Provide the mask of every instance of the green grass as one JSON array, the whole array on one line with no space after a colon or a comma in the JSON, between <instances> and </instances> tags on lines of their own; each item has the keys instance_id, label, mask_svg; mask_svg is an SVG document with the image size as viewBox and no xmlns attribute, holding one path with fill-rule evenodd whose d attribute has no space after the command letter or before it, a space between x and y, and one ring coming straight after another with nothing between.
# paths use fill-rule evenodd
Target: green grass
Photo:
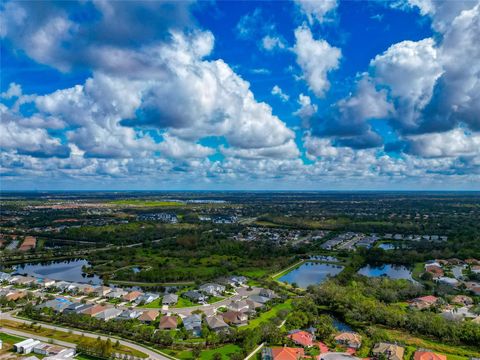
<instances>
[{"instance_id":1,"label":"green grass","mask_svg":"<svg viewBox=\"0 0 480 360\"><path fill-rule=\"evenodd\" d=\"M14 344L19 342L25 340L25 338L23 338L8 334L4 333L0 333L0 340L4 341L6 343Z\"/></svg>"},{"instance_id":2,"label":"green grass","mask_svg":"<svg viewBox=\"0 0 480 360\"><path fill-rule=\"evenodd\" d=\"M241 351L241 348L238 346L233 344L229 344L218 348L205 350L201 351L199 359L204 360L209 360L213 359L214 354L217 353L221 354L222 359L226 360L230 359L229 355ZM173 355L179 359L184 360L193 358L192 351L188 350L184 350L182 351L176 352L175 351ZM169 353L171 352L166 352Z\"/></svg>"},{"instance_id":3,"label":"green grass","mask_svg":"<svg viewBox=\"0 0 480 360\"><path fill-rule=\"evenodd\" d=\"M212 296L214 297L209 297L207 302L210 304L220 301L225 299L225 297L218 297Z\"/></svg>"},{"instance_id":4,"label":"green grass","mask_svg":"<svg viewBox=\"0 0 480 360\"><path fill-rule=\"evenodd\" d=\"M96 357L84 354L80 354L76 356L75 355L75 359L80 360L101 360L101 359Z\"/></svg>"},{"instance_id":5,"label":"green grass","mask_svg":"<svg viewBox=\"0 0 480 360\"><path fill-rule=\"evenodd\" d=\"M162 298L159 298L155 300L148 304L143 305L136 307L139 308L162 308Z\"/></svg>"},{"instance_id":6,"label":"green grass","mask_svg":"<svg viewBox=\"0 0 480 360\"><path fill-rule=\"evenodd\" d=\"M270 319L277 316L278 312L282 310L290 310L292 309L291 298L284 303L275 305L275 306L270 309L270 310L260 314L257 318L251 320L247 326L242 327L242 329L249 329L254 328L261 324L262 322L266 322Z\"/></svg>"},{"instance_id":7,"label":"green grass","mask_svg":"<svg viewBox=\"0 0 480 360\"><path fill-rule=\"evenodd\" d=\"M110 203L118 205L135 206L142 207L173 207L184 206L185 204L180 202L170 201L154 201L150 200L132 199L124 199L122 200L114 200L110 202Z\"/></svg>"},{"instance_id":8,"label":"green grass","mask_svg":"<svg viewBox=\"0 0 480 360\"><path fill-rule=\"evenodd\" d=\"M188 307L197 306L200 304L194 303L188 299L179 296L178 301L178 303L174 306L171 308L181 308Z\"/></svg>"}]
</instances>

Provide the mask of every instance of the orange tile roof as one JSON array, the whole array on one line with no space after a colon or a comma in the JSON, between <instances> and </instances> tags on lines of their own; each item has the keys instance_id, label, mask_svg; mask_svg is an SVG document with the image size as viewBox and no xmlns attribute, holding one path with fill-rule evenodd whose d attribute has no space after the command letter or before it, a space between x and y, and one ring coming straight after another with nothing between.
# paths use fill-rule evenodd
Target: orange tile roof
<instances>
[{"instance_id":1,"label":"orange tile roof","mask_svg":"<svg viewBox=\"0 0 480 360\"><path fill-rule=\"evenodd\" d=\"M133 291L128 293L123 296L123 299L127 301L132 301L136 299L140 296L142 295L142 293L138 291Z\"/></svg>"},{"instance_id":2,"label":"orange tile roof","mask_svg":"<svg viewBox=\"0 0 480 360\"><path fill-rule=\"evenodd\" d=\"M291 340L300 345L305 346L312 346L313 344L313 335L305 331L298 331L287 336L291 339Z\"/></svg>"},{"instance_id":3,"label":"orange tile roof","mask_svg":"<svg viewBox=\"0 0 480 360\"><path fill-rule=\"evenodd\" d=\"M416 351L414 355L414 360L447 360L447 359L446 355L436 353L432 352L424 351Z\"/></svg>"},{"instance_id":4,"label":"orange tile roof","mask_svg":"<svg viewBox=\"0 0 480 360\"><path fill-rule=\"evenodd\" d=\"M148 311L144 311L138 318L138 320L143 321L153 321L159 316L159 312L155 310L146 310Z\"/></svg>"},{"instance_id":5,"label":"orange tile roof","mask_svg":"<svg viewBox=\"0 0 480 360\"><path fill-rule=\"evenodd\" d=\"M163 316L160 320L159 328L162 329L173 329L177 327L177 318L173 316Z\"/></svg>"},{"instance_id":6,"label":"orange tile roof","mask_svg":"<svg viewBox=\"0 0 480 360\"><path fill-rule=\"evenodd\" d=\"M272 348L272 352L273 358L275 360L296 360L302 358L305 354L303 349L301 348L279 347L275 348Z\"/></svg>"}]
</instances>

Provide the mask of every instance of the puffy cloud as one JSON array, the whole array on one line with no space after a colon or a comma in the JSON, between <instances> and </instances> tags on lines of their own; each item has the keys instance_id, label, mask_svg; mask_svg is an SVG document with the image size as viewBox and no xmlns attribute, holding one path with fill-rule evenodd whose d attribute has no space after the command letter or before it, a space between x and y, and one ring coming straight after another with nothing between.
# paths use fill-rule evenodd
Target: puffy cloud
<instances>
[{"instance_id":1,"label":"puffy cloud","mask_svg":"<svg viewBox=\"0 0 480 360\"><path fill-rule=\"evenodd\" d=\"M215 153L214 149L209 147L203 146L199 144L186 141L172 136L166 133L163 137L163 142L159 143L158 149L163 155L170 158L179 159L204 158Z\"/></svg>"},{"instance_id":2,"label":"puffy cloud","mask_svg":"<svg viewBox=\"0 0 480 360\"><path fill-rule=\"evenodd\" d=\"M20 85L15 83L11 83L10 82L9 87L6 92L1 93L1 95L0 96L5 99L17 98L21 96L22 94L22 89Z\"/></svg>"},{"instance_id":3,"label":"puffy cloud","mask_svg":"<svg viewBox=\"0 0 480 360\"><path fill-rule=\"evenodd\" d=\"M85 2L51 3L47 6L43 3L32 1L6 3L1 13L0 35L9 39L18 48L22 49L32 58L41 63L51 65L65 72L75 65L98 67L102 61L104 52L113 49L139 49L139 44L148 45L168 38L171 30L183 28L191 24L190 6L192 1L175 2L171 1L147 1L129 2L100 0L95 2ZM73 21L86 16L92 17L91 21Z\"/></svg>"},{"instance_id":4,"label":"puffy cloud","mask_svg":"<svg viewBox=\"0 0 480 360\"><path fill-rule=\"evenodd\" d=\"M321 23L325 21L327 14L333 11L337 6L337 0L320 0L322 1L314 0L295 0L296 5L298 6L300 10L307 18L311 26L316 22Z\"/></svg>"},{"instance_id":5,"label":"puffy cloud","mask_svg":"<svg viewBox=\"0 0 480 360\"><path fill-rule=\"evenodd\" d=\"M440 63L443 69L443 73L436 83L431 101L422 112L422 120L420 131L427 132L438 130L449 130L461 123L467 124L471 129L476 131L480 130L480 61L480 49L478 45L480 41L480 1L470 9L462 11L451 23L447 28L438 49Z\"/></svg>"},{"instance_id":6,"label":"puffy cloud","mask_svg":"<svg viewBox=\"0 0 480 360\"><path fill-rule=\"evenodd\" d=\"M326 41L322 39L316 40L313 37L311 31L308 27L303 26L295 29L295 34L296 42L293 50L296 55L298 65L302 68L304 78L308 84L310 89L314 92L317 97L323 97L330 87L330 83L328 79L328 73L338 68L341 55L341 49L332 46Z\"/></svg>"},{"instance_id":7,"label":"puffy cloud","mask_svg":"<svg viewBox=\"0 0 480 360\"><path fill-rule=\"evenodd\" d=\"M336 137L336 143L342 146L347 146L360 149L380 146L383 142L382 137L373 131L368 121L372 119L382 119L387 117L393 113L393 106L387 101L387 92L383 89L377 90L369 75L363 74L358 81L355 93L344 99L337 102L332 113L314 125L314 134L323 136Z\"/></svg>"},{"instance_id":8,"label":"puffy cloud","mask_svg":"<svg viewBox=\"0 0 480 360\"><path fill-rule=\"evenodd\" d=\"M480 156L480 133L469 133L462 129L455 129L450 131L441 133L434 133L418 135L408 136L406 151L411 154L429 158L453 157L468 156Z\"/></svg>"},{"instance_id":9,"label":"puffy cloud","mask_svg":"<svg viewBox=\"0 0 480 360\"><path fill-rule=\"evenodd\" d=\"M30 155L34 157L68 157L70 153L68 146L62 144L61 139L51 136L46 129L23 126L18 120L17 116L9 111L3 104L0 108L1 119L0 126L0 148L3 150L13 150L20 154Z\"/></svg>"},{"instance_id":10,"label":"puffy cloud","mask_svg":"<svg viewBox=\"0 0 480 360\"><path fill-rule=\"evenodd\" d=\"M314 117L318 110L318 106L315 104L313 104L310 97L301 93L298 99L298 103L300 104L300 108L293 114L297 116L302 120L302 128L310 128L310 120Z\"/></svg>"},{"instance_id":11,"label":"puffy cloud","mask_svg":"<svg viewBox=\"0 0 480 360\"><path fill-rule=\"evenodd\" d=\"M277 96L284 102L288 101L289 100L289 96L283 92L281 88L277 85L274 85L274 86L271 91L271 94Z\"/></svg>"},{"instance_id":12,"label":"puffy cloud","mask_svg":"<svg viewBox=\"0 0 480 360\"><path fill-rule=\"evenodd\" d=\"M441 66L438 61L437 50L433 39L428 38L417 42L409 41L404 41L393 45L382 54L375 57L370 64L375 81L381 85L387 86L396 102L397 115L396 120L402 131L413 131L418 127L419 115L419 111L425 107L431 99L434 87L437 80L441 75L443 71Z\"/></svg>"}]
</instances>

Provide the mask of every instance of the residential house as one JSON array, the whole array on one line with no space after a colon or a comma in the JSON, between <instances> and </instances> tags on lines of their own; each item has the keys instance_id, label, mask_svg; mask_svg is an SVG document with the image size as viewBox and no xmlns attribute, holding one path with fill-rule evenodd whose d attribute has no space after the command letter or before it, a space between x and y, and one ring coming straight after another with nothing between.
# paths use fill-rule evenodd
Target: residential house
<instances>
[{"instance_id":1,"label":"residential house","mask_svg":"<svg viewBox=\"0 0 480 360\"><path fill-rule=\"evenodd\" d=\"M239 326L248 324L248 315L245 313L240 312L236 311L231 311L231 310L222 314L223 319L227 324Z\"/></svg>"},{"instance_id":2,"label":"residential house","mask_svg":"<svg viewBox=\"0 0 480 360\"><path fill-rule=\"evenodd\" d=\"M262 306L267 303L267 302L271 300L270 298L258 295L252 295L248 297L248 300L252 301L258 304L262 304Z\"/></svg>"},{"instance_id":3,"label":"residential house","mask_svg":"<svg viewBox=\"0 0 480 360\"><path fill-rule=\"evenodd\" d=\"M146 310L148 311L144 311L138 318L139 321L143 322L148 324L156 320L157 318L160 314L158 311L154 310Z\"/></svg>"},{"instance_id":4,"label":"residential house","mask_svg":"<svg viewBox=\"0 0 480 360\"><path fill-rule=\"evenodd\" d=\"M456 295L451 301L451 303L459 305L469 306L473 304L473 300L471 297L463 295Z\"/></svg>"},{"instance_id":5,"label":"residential house","mask_svg":"<svg viewBox=\"0 0 480 360\"><path fill-rule=\"evenodd\" d=\"M0 282L5 282L3 281L9 282L12 276L9 274L4 272L0 272Z\"/></svg>"},{"instance_id":6,"label":"residential house","mask_svg":"<svg viewBox=\"0 0 480 360\"><path fill-rule=\"evenodd\" d=\"M309 332L301 330L294 330L288 333L287 337L290 339L296 344L305 347L309 347L313 346L313 342L315 338L313 334Z\"/></svg>"},{"instance_id":7,"label":"residential house","mask_svg":"<svg viewBox=\"0 0 480 360\"><path fill-rule=\"evenodd\" d=\"M50 308L51 308L56 312L61 312L65 310L65 309L73 303L64 298L55 298L57 299L49 300L41 304L36 306L37 309Z\"/></svg>"},{"instance_id":8,"label":"residential house","mask_svg":"<svg viewBox=\"0 0 480 360\"><path fill-rule=\"evenodd\" d=\"M164 316L160 319L159 328L161 330L173 330L177 328L177 324L178 322L177 317L173 316Z\"/></svg>"},{"instance_id":9,"label":"residential house","mask_svg":"<svg viewBox=\"0 0 480 360\"><path fill-rule=\"evenodd\" d=\"M211 316L206 318L206 322L209 328L215 332L219 332L228 331L229 327L225 322L222 317L218 316Z\"/></svg>"},{"instance_id":10,"label":"residential house","mask_svg":"<svg viewBox=\"0 0 480 360\"><path fill-rule=\"evenodd\" d=\"M63 312L66 314L71 313L78 313L82 311L87 309L87 307L90 307L94 305L92 304L85 304L80 302L76 302L69 305L69 306L65 308Z\"/></svg>"},{"instance_id":11,"label":"residential house","mask_svg":"<svg viewBox=\"0 0 480 360\"><path fill-rule=\"evenodd\" d=\"M360 358L354 356L348 353L332 352L325 352L327 353L322 353L318 356L318 360L360 360Z\"/></svg>"},{"instance_id":12,"label":"residential house","mask_svg":"<svg viewBox=\"0 0 480 360\"><path fill-rule=\"evenodd\" d=\"M403 360L403 358L405 350L403 347L396 345L398 344L385 343L381 342L383 343L376 343L372 351L372 353L375 358L380 358L383 356L388 360Z\"/></svg>"},{"instance_id":13,"label":"residential house","mask_svg":"<svg viewBox=\"0 0 480 360\"><path fill-rule=\"evenodd\" d=\"M5 296L6 300L9 301L16 301L23 298L27 295L27 292L25 291L12 290L14 291L9 291Z\"/></svg>"},{"instance_id":14,"label":"residential house","mask_svg":"<svg viewBox=\"0 0 480 360\"><path fill-rule=\"evenodd\" d=\"M439 277L436 281L439 283L450 286L455 287L459 284L459 282L458 280L454 278L446 277L442 276L444 277Z\"/></svg>"},{"instance_id":15,"label":"residential house","mask_svg":"<svg viewBox=\"0 0 480 360\"><path fill-rule=\"evenodd\" d=\"M135 301L136 304L142 304L140 303L147 304L148 304L159 298L159 295L154 293L145 293L138 297Z\"/></svg>"},{"instance_id":16,"label":"residential house","mask_svg":"<svg viewBox=\"0 0 480 360\"><path fill-rule=\"evenodd\" d=\"M92 285L88 284L77 284L77 292L80 293L87 295L93 293L95 289Z\"/></svg>"},{"instance_id":17,"label":"residential house","mask_svg":"<svg viewBox=\"0 0 480 360\"><path fill-rule=\"evenodd\" d=\"M447 356L445 355L432 352L428 351L416 351L414 354L414 360L447 360Z\"/></svg>"},{"instance_id":18,"label":"residential house","mask_svg":"<svg viewBox=\"0 0 480 360\"><path fill-rule=\"evenodd\" d=\"M469 291L475 295L480 296L480 283L476 282L466 282L464 283L466 287Z\"/></svg>"},{"instance_id":19,"label":"residential house","mask_svg":"<svg viewBox=\"0 0 480 360\"><path fill-rule=\"evenodd\" d=\"M58 290L63 292L66 291L68 290L66 289L70 286L70 282L62 281L58 281L60 282L56 282L55 286Z\"/></svg>"},{"instance_id":20,"label":"residential house","mask_svg":"<svg viewBox=\"0 0 480 360\"><path fill-rule=\"evenodd\" d=\"M127 294L127 291L126 291L122 289L113 289L113 290L109 292L104 296L107 297L109 299L119 299L123 297L123 296Z\"/></svg>"},{"instance_id":21,"label":"residential house","mask_svg":"<svg viewBox=\"0 0 480 360\"><path fill-rule=\"evenodd\" d=\"M103 311L99 313L97 313L94 317L98 319L106 321L117 318L122 312L122 310L121 309L113 308L108 308Z\"/></svg>"},{"instance_id":22,"label":"residential house","mask_svg":"<svg viewBox=\"0 0 480 360\"><path fill-rule=\"evenodd\" d=\"M266 348L268 347L262 349L262 360L297 360L301 359L305 357L305 353L303 348L280 347Z\"/></svg>"},{"instance_id":23,"label":"residential house","mask_svg":"<svg viewBox=\"0 0 480 360\"><path fill-rule=\"evenodd\" d=\"M344 332L339 334L334 338L337 343L354 349L359 349L361 346L361 337L358 333L352 332Z\"/></svg>"},{"instance_id":24,"label":"residential house","mask_svg":"<svg viewBox=\"0 0 480 360\"><path fill-rule=\"evenodd\" d=\"M193 302L205 302L207 299L207 297L203 294L196 290L191 290L182 294L182 296L192 301Z\"/></svg>"},{"instance_id":25,"label":"residential house","mask_svg":"<svg viewBox=\"0 0 480 360\"><path fill-rule=\"evenodd\" d=\"M237 301L233 301L229 304L227 306L228 309L233 311L240 312L249 312L250 310L250 306L247 302L246 300L241 300Z\"/></svg>"},{"instance_id":26,"label":"residential house","mask_svg":"<svg viewBox=\"0 0 480 360\"><path fill-rule=\"evenodd\" d=\"M123 299L128 302L130 302L134 301L143 294L142 292L138 291L131 291L123 296Z\"/></svg>"},{"instance_id":27,"label":"residential house","mask_svg":"<svg viewBox=\"0 0 480 360\"><path fill-rule=\"evenodd\" d=\"M135 319L142 315L142 313L141 311L131 310L125 310L115 319L120 320L130 320Z\"/></svg>"},{"instance_id":28,"label":"residential house","mask_svg":"<svg viewBox=\"0 0 480 360\"><path fill-rule=\"evenodd\" d=\"M480 265L472 265L471 267L471 271L476 274L480 274Z\"/></svg>"},{"instance_id":29,"label":"residential house","mask_svg":"<svg viewBox=\"0 0 480 360\"><path fill-rule=\"evenodd\" d=\"M36 246L36 238L32 236L26 236L23 242L19 248L18 249L18 250L23 252L28 251L35 248Z\"/></svg>"},{"instance_id":30,"label":"residential house","mask_svg":"<svg viewBox=\"0 0 480 360\"><path fill-rule=\"evenodd\" d=\"M87 315L94 316L99 313L104 311L106 308L105 306L97 304L94 305L83 310L82 311L81 313Z\"/></svg>"},{"instance_id":31,"label":"residential house","mask_svg":"<svg viewBox=\"0 0 480 360\"><path fill-rule=\"evenodd\" d=\"M410 306L411 307L416 308L420 310L432 307L434 305L438 302L438 298L434 296L428 295L430 296L425 296L416 298L410 301L409 300Z\"/></svg>"},{"instance_id":32,"label":"residential house","mask_svg":"<svg viewBox=\"0 0 480 360\"><path fill-rule=\"evenodd\" d=\"M224 285L217 284L213 283L206 283L208 284L204 284L199 287L199 290L204 293L211 296L220 296L225 290L226 289Z\"/></svg>"},{"instance_id":33,"label":"residential house","mask_svg":"<svg viewBox=\"0 0 480 360\"><path fill-rule=\"evenodd\" d=\"M202 318L200 314L193 314L189 316L188 316L183 319L183 322L184 328L194 336L199 337L201 336Z\"/></svg>"},{"instance_id":34,"label":"residential house","mask_svg":"<svg viewBox=\"0 0 480 360\"><path fill-rule=\"evenodd\" d=\"M56 281L52 279L48 279L44 278L42 281L41 286L45 287L43 288L48 288L55 287L56 283Z\"/></svg>"},{"instance_id":35,"label":"residential house","mask_svg":"<svg viewBox=\"0 0 480 360\"><path fill-rule=\"evenodd\" d=\"M247 283L247 278L244 276L238 276L232 275L234 276L228 276L220 278L216 281L220 284L225 285L229 285L233 287L237 287Z\"/></svg>"},{"instance_id":36,"label":"residential house","mask_svg":"<svg viewBox=\"0 0 480 360\"><path fill-rule=\"evenodd\" d=\"M109 294L109 293L113 291L113 289L109 287L100 285L101 286L97 286L94 290L95 294L100 297L104 297Z\"/></svg>"},{"instance_id":37,"label":"residential house","mask_svg":"<svg viewBox=\"0 0 480 360\"><path fill-rule=\"evenodd\" d=\"M273 290L267 289L261 289L258 295L264 297L265 297L269 299L273 299L277 297L277 296Z\"/></svg>"},{"instance_id":38,"label":"residential house","mask_svg":"<svg viewBox=\"0 0 480 360\"><path fill-rule=\"evenodd\" d=\"M441 267L436 265L431 264L425 266L425 271L431 274L432 274L432 278L435 280L444 276L444 272L442 268Z\"/></svg>"},{"instance_id":39,"label":"residential house","mask_svg":"<svg viewBox=\"0 0 480 360\"><path fill-rule=\"evenodd\" d=\"M177 304L178 300L178 295L174 294L165 294L162 300L162 304L165 305L171 306Z\"/></svg>"}]
</instances>

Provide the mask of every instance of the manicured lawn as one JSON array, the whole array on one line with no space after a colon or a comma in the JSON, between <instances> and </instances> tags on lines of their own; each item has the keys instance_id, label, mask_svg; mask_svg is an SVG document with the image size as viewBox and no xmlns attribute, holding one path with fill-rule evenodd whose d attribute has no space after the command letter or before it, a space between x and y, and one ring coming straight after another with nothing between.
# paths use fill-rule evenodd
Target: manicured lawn
<instances>
[{"instance_id":1,"label":"manicured lawn","mask_svg":"<svg viewBox=\"0 0 480 360\"><path fill-rule=\"evenodd\" d=\"M0 332L0 340L1 340L6 343L14 344L19 342L25 340L25 338L23 338L8 334Z\"/></svg>"},{"instance_id":2,"label":"manicured lawn","mask_svg":"<svg viewBox=\"0 0 480 360\"><path fill-rule=\"evenodd\" d=\"M210 304L220 301L226 298L224 297L210 297L207 302Z\"/></svg>"},{"instance_id":3,"label":"manicured lawn","mask_svg":"<svg viewBox=\"0 0 480 360\"><path fill-rule=\"evenodd\" d=\"M181 297L178 298L178 303L172 308L181 308L195 306L200 305L196 303L194 303L188 299Z\"/></svg>"},{"instance_id":4,"label":"manicured lawn","mask_svg":"<svg viewBox=\"0 0 480 360\"><path fill-rule=\"evenodd\" d=\"M267 322L270 319L277 316L277 313L282 310L291 310L292 307L291 302L291 298L284 303L275 305L273 308L268 311L260 314L260 316L256 318L251 320L247 326L242 327L242 329L245 329L252 328L256 327L263 322Z\"/></svg>"},{"instance_id":5,"label":"manicured lawn","mask_svg":"<svg viewBox=\"0 0 480 360\"><path fill-rule=\"evenodd\" d=\"M213 359L214 353L218 353L222 355L222 359L227 360L230 358L229 355L241 351L241 348L238 346L233 344L229 344L222 347L206 350L201 351L199 359L204 360L209 360ZM182 350L184 351L175 352L173 355L172 352L164 351L174 356L179 359L189 359L193 358L191 350Z\"/></svg>"},{"instance_id":6,"label":"manicured lawn","mask_svg":"<svg viewBox=\"0 0 480 360\"><path fill-rule=\"evenodd\" d=\"M80 354L76 356L75 355L75 359L80 360L102 360L99 358L84 354Z\"/></svg>"},{"instance_id":7,"label":"manicured lawn","mask_svg":"<svg viewBox=\"0 0 480 360\"><path fill-rule=\"evenodd\" d=\"M157 299L148 304L143 305L141 306L136 307L138 308L162 308L162 298L158 298L160 299Z\"/></svg>"}]
</instances>

